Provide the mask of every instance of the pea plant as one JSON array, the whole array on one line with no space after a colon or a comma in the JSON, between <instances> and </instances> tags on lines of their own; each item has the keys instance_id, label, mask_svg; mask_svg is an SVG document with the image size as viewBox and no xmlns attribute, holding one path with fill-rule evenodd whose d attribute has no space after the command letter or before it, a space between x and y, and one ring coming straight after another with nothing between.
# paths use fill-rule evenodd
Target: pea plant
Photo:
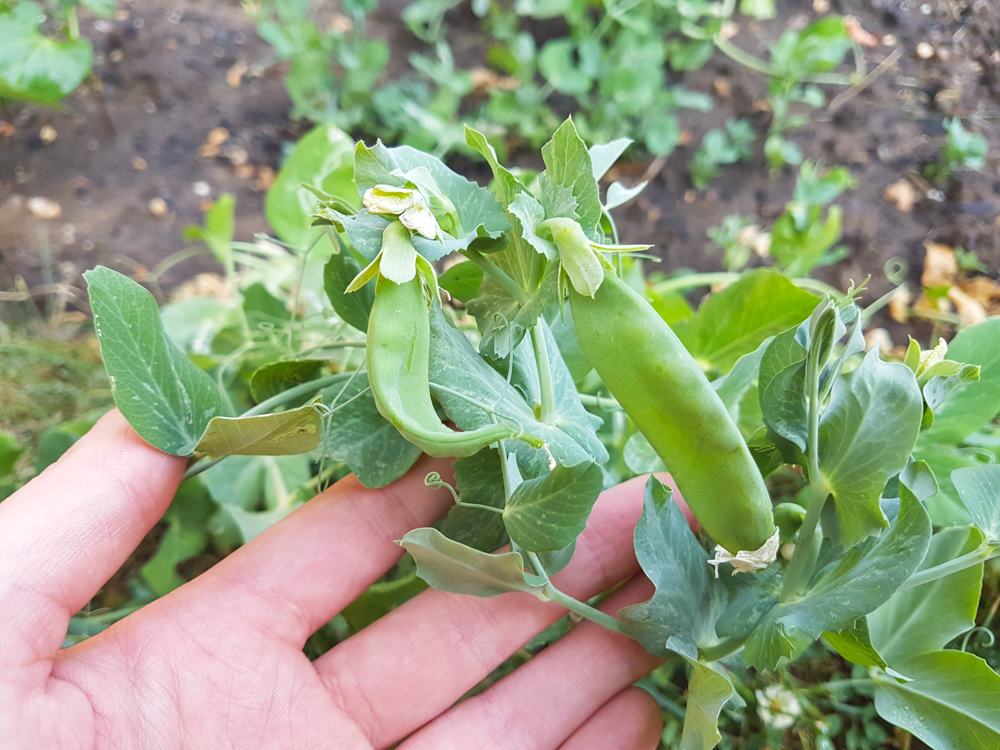
<instances>
[{"instance_id":1,"label":"pea plant","mask_svg":"<svg viewBox=\"0 0 1000 750\"><path fill-rule=\"evenodd\" d=\"M270 308L248 287L234 303L242 313L213 313L208 341L189 357L171 341L152 296L136 283L104 267L87 273L96 328L116 403L140 435L163 451L192 458L188 471L239 492L240 473L218 474L233 461L309 457L298 485L320 488L344 466L369 487L385 486L408 471L422 453L454 459L454 485L431 473L424 482L454 496L455 505L437 526L410 530L400 541L413 562L368 595L366 616L350 613L358 627L425 584L459 594L489 597L512 591L536 597L636 640L654 654L681 660L688 670L686 712L679 748L714 748L721 711L740 711L744 669L782 670L810 649L823 648L864 669L878 715L936 748L985 747L1000 742L1000 676L975 654L946 646L973 628L986 562L1000 553L1000 472L993 418L1000 410L1000 326L994 318L926 351L912 340L902 361L885 361L875 349L866 353L857 290L820 296L808 279L792 279L771 267L746 272L687 317L668 324L646 295L638 259L648 246L619 244L611 210L637 193L614 182L603 194L598 183L629 143L626 138L589 148L568 119L542 148L543 173L517 173L503 167L483 133L467 128L466 141L492 168L492 188L472 183L429 154L409 147L350 145L340 132L324 126L305 138L268 199L268 213L284 242L304 247L295 305ZM600 491L631 476L668 470L700 526L693 532L664 482L651 475L634 537L635 555L656 590L650 599L610 614L559 589L552 577L568 563ZM289 473L276 473L286 481L283 499L260 511L248 504L232 514L246 538L302 501ZM836 174L803 186L799 205L806 214L836 193ZM329 305L310 301L310 279L321 285ZM215 237L232 231L212 216Z\"/></svg>"},{"instance_id":2,"label":"pea plant","mask_svg":"<svg viewBox=\"0 0 1000 750\"><path fill-rule=\"evenodd\" d=\"M4 40L0 52L0 100L5 98L54 105L73 92L90 72L93 60L93 49L89 41L80 36L76 7L81 6L96 16L111 16L115 8L115 0L60 0L46 4L46 9L31 1L5 0L0 5L0 39Z\"/></svg>"}]
</instances>

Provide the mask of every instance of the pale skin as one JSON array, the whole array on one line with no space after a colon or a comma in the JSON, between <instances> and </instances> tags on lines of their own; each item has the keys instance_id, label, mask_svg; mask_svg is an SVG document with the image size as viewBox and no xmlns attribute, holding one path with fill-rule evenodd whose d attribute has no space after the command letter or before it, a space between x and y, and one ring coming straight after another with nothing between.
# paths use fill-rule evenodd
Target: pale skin
<instances>
[{"instance_id":1,"label":"pale skin","mask_svg":"<svg viewBox=\"0 0 1000 750\"><path fill-rule=\"evenodd\" d=\"M428 590L313 662L302 653L306 639L382 575L402 554L395 542L409 529L430 524L453 502L449 493L422 485L427 471L447 471L448 463L423 460L407 476L387 488L369 491L349 476L197 578L75 647L61 649L68 623L126 559L166 510L184 471L186 460L163 454L141 440L117 412L110 413L53 466L0 505L0 739L10 750L63 750L207 748L323 748L365 750L399 745L404 750L656 748L661 728L660 710L646 692L629 686L659 663L631 640L587 622L476 697L455 703L524 643L565 613L560 607L517 592L488 600ZM553 581L576 598L587 598L638 573L630 538L643 501L641 479L603 493L570 565ZM651 595L651 585L639 574L604 603L608 612Z\"/></svg>"}]
</instances>

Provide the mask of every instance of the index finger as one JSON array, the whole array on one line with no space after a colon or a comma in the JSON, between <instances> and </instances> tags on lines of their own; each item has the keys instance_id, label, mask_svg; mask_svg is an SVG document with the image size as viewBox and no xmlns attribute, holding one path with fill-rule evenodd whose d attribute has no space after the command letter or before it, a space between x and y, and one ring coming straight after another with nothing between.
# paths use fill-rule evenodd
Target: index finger
<instances>
[{"instance_id":1,"label":"index finger","mask_svg":"<svg viewBox=\"0 0 1000 750\"><path fill-rule=\"evenodd\" d=\"M62 644L70 617L82 608L121 565L167 509L184 472L185 459L163 453L142 440L116 410L103 418L58 461L0 505L0 649L0 672L26 683L48 678L51 661Z\"/></svg>"}]
</instances>

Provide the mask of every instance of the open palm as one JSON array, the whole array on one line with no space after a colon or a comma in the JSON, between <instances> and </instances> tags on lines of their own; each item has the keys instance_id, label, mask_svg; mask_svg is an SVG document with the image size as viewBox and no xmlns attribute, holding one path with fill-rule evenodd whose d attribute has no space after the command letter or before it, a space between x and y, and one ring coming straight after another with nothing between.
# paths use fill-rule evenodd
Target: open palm
<instances>
[{"instance_id":1,"label":"open palm","mask_svg":"<svg viewBox=\"0 0 1000 750\"><path fill-rule=\"evenodd\" d=\"M423 464L390 487L371 491L348 477L196 579L79 645L60 651L70 617L86 604L163 514L181 478L185 461L150 448L114 411L52 467L0 506L0 745L17 749L180 748L382 748L401 741L405 750L459 748L655 748L659 734L659 710L647 694L627 686L654 667L657 661L629 640L587 622L476 697L453 704L535 634L563 615L565 610L518 593L484 600L428 590L311 663L302 652L306 639L369 586L400 557L401 549L392 542L413 527L429 525L444 511L451 496L422 486L423 475L437 466ZM577 597L588 597L632 575L637 570L630 535L641 508L641 485L632 482L606 492L596 506L572 564L556 579L560 588ZM606 604L611 610L649 595L644 579L626 583Z\"/></svg>"}]
</instances>

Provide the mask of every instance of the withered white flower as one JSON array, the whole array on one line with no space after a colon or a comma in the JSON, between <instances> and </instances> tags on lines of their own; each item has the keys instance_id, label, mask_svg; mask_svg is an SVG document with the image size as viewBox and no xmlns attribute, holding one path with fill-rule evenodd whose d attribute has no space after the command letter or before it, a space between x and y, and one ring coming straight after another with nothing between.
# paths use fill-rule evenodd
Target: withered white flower
<instances>
[{"instance_id":1,"label":"withered white flower","mask_svg":"<svg viewBox=\"0 0 1000 750\"><path fill-rule=\"evenodd\" d=\"M708 561L709 564L715 566L715 578L719 576L718 567L725 563L730 563L733 567L733 574L758 571L766 569L776 559L779 547L780 531L776 529L774 533L759 549L752 551L739 551L734 555L727 550L720 546L716 546L714 559Z\"/></svg>"}]
</instances>

